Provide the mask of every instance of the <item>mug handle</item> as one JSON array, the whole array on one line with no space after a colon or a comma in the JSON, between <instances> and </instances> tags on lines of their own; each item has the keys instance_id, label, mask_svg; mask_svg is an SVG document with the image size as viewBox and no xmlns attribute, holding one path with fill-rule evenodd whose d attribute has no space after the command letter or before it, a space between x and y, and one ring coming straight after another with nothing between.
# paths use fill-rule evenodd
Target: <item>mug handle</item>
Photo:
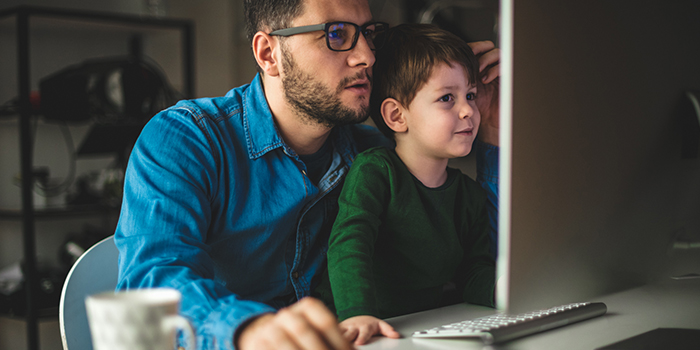
<instances>
[{"instance_id":1,"label":"mug handle","mask_svg":"<svg viewBox=\"0 0 700 350\"><path fill-rule=\"evenodd\" d=\"M178 329L182 330L185 334L185 338L187 342L187 350L196 350L195 343L195 335L192 327L188 320L183 317L179 315L168 315L163 318L161 326L163 332L167 334Z\"/></svg>"}]
</instances>

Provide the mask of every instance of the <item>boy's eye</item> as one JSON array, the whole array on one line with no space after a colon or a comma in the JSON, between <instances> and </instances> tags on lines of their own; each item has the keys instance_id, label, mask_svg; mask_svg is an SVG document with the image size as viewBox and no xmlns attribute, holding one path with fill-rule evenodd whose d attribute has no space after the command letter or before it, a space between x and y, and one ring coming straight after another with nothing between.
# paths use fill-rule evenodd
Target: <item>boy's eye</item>
<instances>
[{"instance_id":1,"label":"boy's eye","mask_svg":"<svg viewBox=\"0 0 700 350\"><path fill-rule=\"evenodd\" d=\"M466 97L468 101L475 100L476 98L476 93L468 93Z\"/></svg>"},{"instance_id":2,"label":"boy's eye","mask_svg":"<svg viewBox=\"0 0 700 350\"><path fill-rule=\"evenodd\" d=\"M448 95L450 94L446 95L445 95L439 98L438 101L443 102L449 102L453 100L453 99L452 95Z\"/></svg>"}]
</instances>

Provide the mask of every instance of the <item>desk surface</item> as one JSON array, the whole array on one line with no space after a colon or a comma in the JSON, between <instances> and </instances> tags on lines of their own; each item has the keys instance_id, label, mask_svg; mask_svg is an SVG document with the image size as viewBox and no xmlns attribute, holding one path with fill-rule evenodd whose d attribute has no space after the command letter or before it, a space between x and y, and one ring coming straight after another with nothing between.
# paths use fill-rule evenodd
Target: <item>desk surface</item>
<instances>
[{"instance_id":1,"label":"desk surface","mask_svg":"<svg viewBox=\"0 0 700 350\"><path fill-rule=\"evenodd\" d=\"M414 331L425 329L457 321L489 315L493 313L493 309L473 305L461 304L393 318L386 320L405 337L398 339L390 339L376 336L370 344L358 348L362 350L381 349L431 349L438 350L461 349L487 349L491 350L506 349L587 349L595 349L658 328L687 328L700 329L700 280L670 280L658 284L648 285L601 297L590 301L601 301L607 305L608 310L605 315L560 328L536 334L499 345L486 346L479 339L415 339L410 336Z\"/></svg>"}]
</instances>

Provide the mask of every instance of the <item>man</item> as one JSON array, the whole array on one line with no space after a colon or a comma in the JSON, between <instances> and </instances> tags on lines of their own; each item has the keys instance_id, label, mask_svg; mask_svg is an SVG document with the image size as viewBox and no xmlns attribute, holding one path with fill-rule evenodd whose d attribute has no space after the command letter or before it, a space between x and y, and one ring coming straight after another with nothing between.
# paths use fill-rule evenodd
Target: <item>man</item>
<instances>
[{"instance_id":1,"label":"man","mask_svg":"<svg viewBox=\"0 0 700 350\"><path fill-rule=\"evenodd\" d=\"M133 150L126 176L122 212L114 239L120 251L119 289L173 287L184 293L180 312L191 320L196 329L199 349L351 349L338 329L334 316L318 301L309 297L325 264L328 234L337 210L337 197L346 173L357 152L387 142L376 129L356 124L366 119L371 85L371 69L374 61L371 29L376 29L366 0L305 0L293 1L245 0L253 51L260 73L251 83L232 90L224 97L183 101L155 116L144 129ZM326 23L340 21L346 33L363 32L342 45L329 39L338 39L338 27L323 26L316 30L296 34L279 30ZM499 56L490 43L480 43L476 54L487 51L484 67L496 62ZM498 74L497 67L487 73L487 82Z\"/></svg>"}]
</instances>

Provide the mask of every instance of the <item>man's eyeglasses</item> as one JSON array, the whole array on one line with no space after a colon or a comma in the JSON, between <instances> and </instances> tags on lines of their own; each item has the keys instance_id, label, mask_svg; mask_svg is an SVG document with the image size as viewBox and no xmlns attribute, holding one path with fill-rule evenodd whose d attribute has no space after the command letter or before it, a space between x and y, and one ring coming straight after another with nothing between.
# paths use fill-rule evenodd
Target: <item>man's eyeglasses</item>
<instances>
[{"instance_id":1,"label":"man's eyeglasses","mask_svg":"<svg viewBox=\"0 0 700 350\"><path fill-rule=\"evenodd\" d=\"M270 35L284 36L284 37L316 31L324 31L328 48L333 51L348 51L353 49L356 45L360 32L365 38L371 50L375 50L381 48L384 40L377 40L377 36L388 29L389 25L387 23L377 22L366 24L362 26L349 22L331 22L327 23L288 28L272 31Z\"/></svg>"}]
</instances>

